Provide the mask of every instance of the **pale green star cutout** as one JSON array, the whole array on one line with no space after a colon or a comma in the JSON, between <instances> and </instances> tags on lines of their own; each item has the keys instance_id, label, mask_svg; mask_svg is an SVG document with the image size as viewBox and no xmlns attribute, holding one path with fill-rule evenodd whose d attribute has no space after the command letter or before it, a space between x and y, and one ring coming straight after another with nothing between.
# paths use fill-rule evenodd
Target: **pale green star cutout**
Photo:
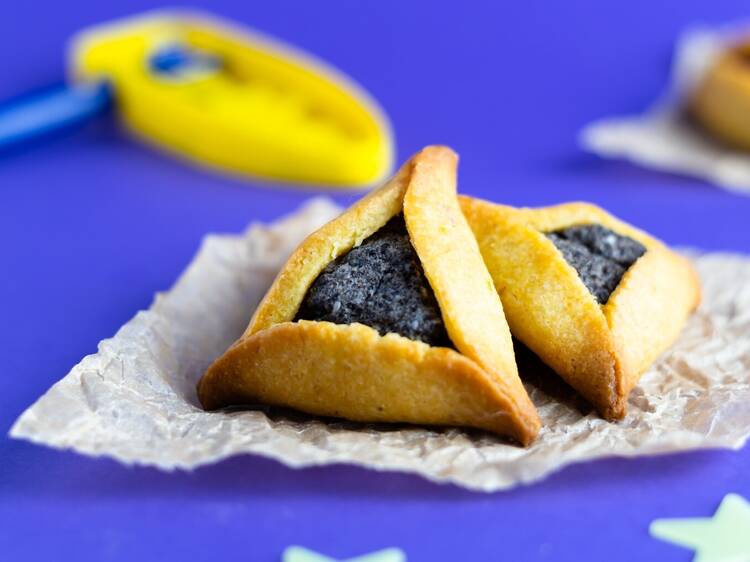
<instances>
[{"instance_id":1,"label":"pale green star cutout","mask_svg":"<svg viewBox=\"0 0 750 562\"><path fill-rule=\"evenodd\" d=\"M713 517L699 518L661 519L653 521L650 527L650 533L653 537L695 550L694 562L750 562L750 503L737 494L727 494Z\"/></svg>"},{"instance_id":2,"label":"pale green star cutout","mask_svg":"<svg viewBox=\"0 0 750 562\"><path fill-rule=\"evenodd\" d=\"M406 556L399 548L391 548L382 550L372 553L340 561L317 553L302 547L296 546L290 546L285 549L282 556L282 562L406 562Z\"/></svg>"}]
</instances>

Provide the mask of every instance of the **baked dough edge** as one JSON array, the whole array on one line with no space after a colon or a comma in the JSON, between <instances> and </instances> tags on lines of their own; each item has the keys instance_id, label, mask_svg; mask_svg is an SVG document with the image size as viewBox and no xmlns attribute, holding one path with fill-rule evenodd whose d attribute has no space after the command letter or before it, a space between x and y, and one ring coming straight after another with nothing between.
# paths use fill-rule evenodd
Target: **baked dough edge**
<instances>
[{"instance_id":1,"label":"baked dough edge","mask_svg":"<svg viewBox=\"0 0 750 562\"><path fill-rule=\"evenodd\" d=\"M570 203L539 209L515 208L461 196L462 209L471 225L504 306L511 332L598 409L605 419L616 420L626 415L627 397L643 373L663 351L676 340L688 316L700 302L700 285L697 275L688 260L670 250L658 240L610 215L596 206L585 203ZM577 224L599 224L639 241L648 251L630 267L605 305L599 305L585 286L575 270L543 233Z\"/></svg>"},{"instance_id":2,"label":"baked dough edge","mask_svg":"<svg viewBox=\"0 0 750 562\"><path fill-rule=\"evenodd\" d=\"M451 349L435 347L394 334L380 336L376 330L361 324L338 324L314 321L298 321L278 324L238 341L208 369L198 386L198 396L204 408L211 410L231 405L259 403L293 408L317 415L339 417L362 422L399 422L419 424L474 427L514 438L525 446L535 439L536 431L526 423L521 412L500 385L473 361Z\"/></svg>"}]
</instances>

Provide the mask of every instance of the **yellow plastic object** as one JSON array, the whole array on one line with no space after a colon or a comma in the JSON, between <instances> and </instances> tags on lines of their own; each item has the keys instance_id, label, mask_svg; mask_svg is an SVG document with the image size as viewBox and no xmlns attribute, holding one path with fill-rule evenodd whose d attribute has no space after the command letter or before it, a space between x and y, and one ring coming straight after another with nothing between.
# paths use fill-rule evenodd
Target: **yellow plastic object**
<instances>
[{"instance_id":1,"label":"yellow plastic object","mask_svg":"<svg viewBox=\"0 0 750 562\"><path fill-rule=\"evenodd\" d=\"M74 38L70 56L71 78L76 81L108 81L113 87L118 112L129 129L143 139L174 154L223 171L282 181L321 184L343 187L364 187L377 182L390 172L394 150L390 126L382 110L369 95L345 76L310 56L272 40L205 15L188 12L159 12L87 29Z\"/></svg>"}]
</instances>

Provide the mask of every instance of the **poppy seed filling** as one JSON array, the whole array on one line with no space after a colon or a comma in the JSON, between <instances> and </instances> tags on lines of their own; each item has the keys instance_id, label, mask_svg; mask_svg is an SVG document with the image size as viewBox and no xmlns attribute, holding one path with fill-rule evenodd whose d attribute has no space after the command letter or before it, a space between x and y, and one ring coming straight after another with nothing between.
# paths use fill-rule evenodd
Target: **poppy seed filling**
<instances>
[{"instance_id":1,"label":"poppy seed filling","mask_svg":"<svg viewBox=\"0 0 750 562\"><path fill-rule=\"evenodd\" d=\"M382 335L394 333L435 346L452 347L444 326L439 306L426 278L417 254L411 244L402 215L397 215L384 226L357 246L330 263L310 286L294 320L328 321L339 324L360 323L374 328Z\"/></svg>"},{"instance_id":2,"label":"poppy seed filling","mask_svg":"<svg viewBox=\"0 0 750 562\"><path fill-rule=\"evenodd\" d=\"M646 252L646 248L636 240L619 234L605 227L595 224L590 224L570 227L545 234L562 254L564 258L577 272L584 284L599 304L605 304L630 266Z\"/></svg>"}]
</instances>

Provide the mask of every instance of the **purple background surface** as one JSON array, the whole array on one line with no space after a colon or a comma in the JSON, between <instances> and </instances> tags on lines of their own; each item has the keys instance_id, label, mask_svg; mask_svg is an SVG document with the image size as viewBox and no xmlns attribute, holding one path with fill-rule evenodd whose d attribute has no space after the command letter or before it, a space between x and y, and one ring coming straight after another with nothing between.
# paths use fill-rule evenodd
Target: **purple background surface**
<instances>
[{"instance_id":1,"label":"purple background surface","mask_svg":"<svg viewBox=\"0 0 750 562\"><path fill-rule=\"evenodd\" d=\"M4 560L278 560L285 545L301 544L342 559L387 546L401 546L412 562L442 560L690 560L690 552L648 538L647 526L654 517L710 515L726 492L738 492L750 498L750 452L704 452L634 460L614 459L570 467L538 484L491 495L477 494L399 474L387 474L340 466L295 471L268 460L245 455L190 473L167 474L47 449L0 436L0 557ZM729 194L696 180L655 173L585 155L576 147L576 131L593 118L642 110L665 86L672 42L687 24L728 22L745 14L746 2L685 0L604 2L440 3L431 2L250 2L223 0L210 3L213 10L309 49L355 77L381 100L396 126L400 160L427 143L448 143L461 152L460 190L511 204L540 205L575 199L594 201L673 244L750 252L750 198ZM161 156L127 139L114 124L106 121L31 149L0 158L0 341L0 428L5 433L18 415L77 362L175 280L208 232L239 232L252 220L270 220L297 207L313 193L266 188L201 172ZM0 100L62 78L62 49L67 37L83 26L155 6L150 2L7 2L0 9Z\"/></svg>"}]
</instances>

